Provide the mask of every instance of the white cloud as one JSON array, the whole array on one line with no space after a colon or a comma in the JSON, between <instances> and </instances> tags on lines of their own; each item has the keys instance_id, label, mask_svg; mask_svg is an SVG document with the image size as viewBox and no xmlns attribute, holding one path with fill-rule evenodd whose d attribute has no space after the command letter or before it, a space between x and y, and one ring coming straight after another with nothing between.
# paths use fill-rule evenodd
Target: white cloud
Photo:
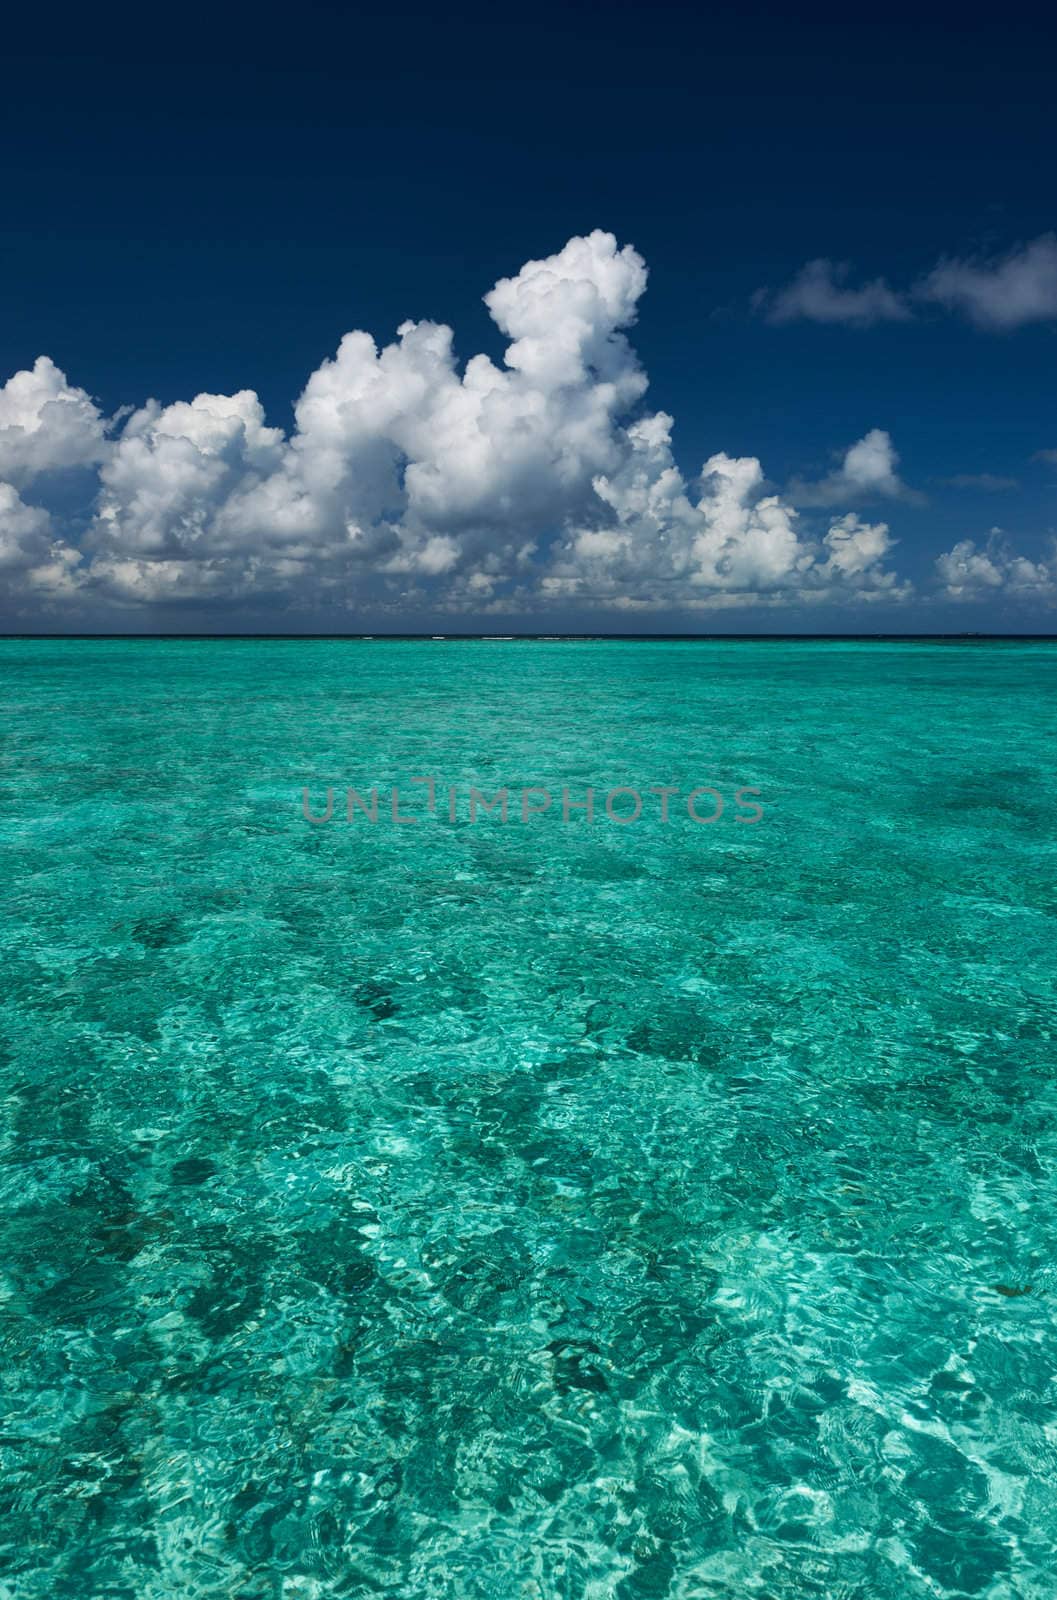
<instances>
[{"instance_id":1,"label":"white cloud","mask_svg":"<svg viewBox=\"0 0 1057 1600\"><path fill-rule=\"evenodd\" d=\"M875 428L847 449L839 468L821 480L813 482L794 480L788 490L791 500L802 506L830 506L848 503L856 504L881 498L920 502L921 496L904 484L898 473L899 458L888 431Z\"/></svg>"},{"instance_id":2,"label":"white cloud","mask_svg":"<svg viewBox=\"0 0 1057 1600\"><path fill-rule=\"evenodd\" d=\"M1033 322L1057 319L1057 237L1051 232L1000 257L987 259L944 259L917 288L918 296L964 314L979 327L994 331L1005 331Z\"/></svg>"},{"instance_id":3,"label":"white cloud","mask_svg":"<svg viewBox=\"0 0 1057 1600\"><path fill-rule=\"evenodd\" d=\"M245 541L230 525L236 500L267 483L280 469L286 444L281 430L265 427L262 406L250 390L230 396L200 394L192 401L162 407L153 401L131 414L100 472L100 492L95 519L85 544L93 556L89 575L105 594L120 601L184 600L227 595L238 599L267 584L260 541ZM277 517L267 536L276 540Z\"/></svg>"},{"instance_id":4,"label":"white cloud","mask_svg":"<svg viewBox=\"0 0 1057 1600\"><path fill-rule=\"evenodd\" d=\"M72 596L78 587L77 569L81 558L78 552L56 536L50 515L41 508L26 504L12 484L0 481L0 581L6 589L33 594L45 600Z\"/></svg>"},{"instance_id":5,"label":"white cloud","mask_svg":"<svg viewBox=\"0 0 1057 1600\"><path fill-rule=\"evenodd\" d=\"M857 576L876 569L876 564L888 553L892 544L887 523L866 523L853 513L844 516L831 525L823 543L830 552L828 563L829 569L844 576Z\"/></svg>"},{"instance_id":6,"label":"white cloud","mask_svg":"<svg viewBox=\"0 0 1057 1600\"><path fill-rule=\"evenodd\" d=\"M618 474L596 480L596 495L615 515L615 522L575 530L558 552L546 582L548 593L592 603L634 605L644 609L728 607L732 605L800 603L818 598L860 600L885 592L895 600L909 592L879 565L890 547L886 526L861 524L853 515L834 525L820 542L800 532L796 510L779 496L767 493L760 461L718 453L705 462L696 499L673 462L670 446L671 418L658 412L627 430L631 451Z\"/></svg>"},{"instance_id":7,"label":"white cloud","mask_svg":"<svg viewBox=\"0 0 1057 1600\"><path fill-rule=\"evenodd\" d=\"M256 395L198 396L190 405L148 406L131 416L101 473L103 492L89 542L100 581L124 595L216 593L227 571L233 594L314 585L323 591L355 584L360 598L398 604L417 583L445 577L479 595L522 571L527 546L593 506L595 475L616 469L628 444L617 420L641 397L647 382L621 329L632 323L647 275L639 255L598 231L495 285L485 302L510 341L502 368L478 354L459 372L450 328L426 322L403 324L394 343L379 351L367 333L355 332L311 375L295 410L296 429L289 439L266 425ZM180 563L195 562L199 576L173 570Z\"/></svg>"},{"instance_id":8,"label":"white cloud","mask_svg":"<svg viewBox=\"0 0 1057 1600\"><path fill-rule=\"evenodd\" d=\"M91 398L82 390L70 386L64 374L45 356L39 357L31 370L18 371L0 390L0 478L22 488L43 474L74 467L92 466L102 459L105 451L104 420Z\"/></svg>"},{"instance_id":9,"label":"white cloud","mask_svg":"<svg viewBox=\"0 0 1057 1600\"><path fill-rule=\"evenodd\" d=\"M754 297L755 307L764 311L768 321L779 324L802 320L826 324L841 324L864 328L883 322L908 321L912 315L903 296L893 291L881 277L855 287L847 286L850 265L819 258L806 263L789 285L777 292L761 291Z\"/></svg>"},{"instance_id":10,"label":"white cloud","mask_svg":"<svg viewBox=\"0 0 1057 1600\"><path fill-rule=\"evenodd\" d=\"M860 327L911 320L913 303L937 305L965 316L978 327L990 331L1006 331L1034 322L1057 320L1057 235L1050 233L993 257L945 258L906 292L891 288L884 278L875 278L856 287L848 285L849 265L820 258L808 262L788 285L779 291L759 290L753 297L753 306L775 324L800 320Z\"/></svg>"},{"instance_id":11,"label":"white cloud","mask_svg":"<svg viewBox=\"0 0 1057 1600\"><path fill-rule=\"evenodd\" d=\"M1019 555L1008 546L999 530L994 528L985 546L978 548L973 540L963 540L937 558L936 568L945 598L957 601L973 602L1001 595L1016 599L1053 604L1057 597L1057 543L1046 560L1034 561Z\"/></svg>"},{"instance_id":12,"label":"white cloud","mask_svg":"<svg viewBox=\"0 0 1057 1600\"><path fill-rule=\"evenodd\" d=\"M0 482L0 572L24 568L51 546L51 518L45 510L24 504L13 484Z\"/></svg>"},{"instance_id":13,"label":"white cloud","mask_svg":"<svg viewBox=\"0 0 1057 1600\"><path fill-rule=\"evenodd\" d=\"M874 428L847 450L839 475L841 479L851 490L897 497L904 492L897 473L898 458L888 432Z\"/></svg>"},{"instance_id":14,"label":"white cloud","mask_svg":"<svg viewBox=\"0 0 1057 1600\"><path fill-rule=\"evenodd\" d=\"M95 404L45 358L0 389L0 563L7 592L99 608L228 603L399 613L427 610L528 612L556 605L650 612L906 599L911 589L890 567L894 541L885 522L863 520L859 508L870 500L910 501L890 435L875 428L849 447L828 478L775 493L756 457L711 453L697 479L686 479L673 457L670 416L641 410L648 382L628 338L646 282L646 266L634 250L599 230L501 280L484 300L507 345L501 364L481 353L459 362L451 328L410 321L381 349L365 332L351 332L306 381L289 433L268 424L255 392L140 405L111 434ZM89 465L97 471L97 489L79 539L55 525L33 482L49 473ZM987 584L986 569L959 545L942 577L955 590ZM1029 583L1028 570L983 552L1007 589Z\"/></svg>"}]
</instances>

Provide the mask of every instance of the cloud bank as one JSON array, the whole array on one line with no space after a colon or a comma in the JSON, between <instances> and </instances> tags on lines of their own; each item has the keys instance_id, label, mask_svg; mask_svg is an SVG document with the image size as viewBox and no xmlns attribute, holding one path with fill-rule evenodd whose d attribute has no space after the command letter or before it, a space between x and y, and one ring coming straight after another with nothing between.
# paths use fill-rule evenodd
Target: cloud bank
<instances>
[{"instance_id":1,"label":"cloud bank","mask_svg":"<svg viewBox=\"0 0 1057 1600\"><path fill-rule=\"evenodd\" d=\"M321 607L394 617L426 611L476 614L581 610L697 612L749 605L898 602L912 591L889 565L894 543L885 522L862 520L858 506L874 498L906 498L889 434L876 428L847 450L840 468L819 484L773 493L757 458L712 454L694 480L684 479L671 450L672 417L643 407L647 378L627 337L648 279L645 264L633 248L598 230L496 284L484 300L507 345L501 367L481 353L459 364L450 327L407 321L381 350L366 332L351 332L306 381L290 434L268 424L256 393L207 394L165 405L152 400L111 420L45 356L0 388L0 580L17 613L53 610L60 626L86 607L131 612L189 603L235 607L250 601L305 612ZM93 475L85 515L75 529L52 513L54 482L75 472ZM833 512L805 521L796 503Z\"/></svg>"}]
</instances>

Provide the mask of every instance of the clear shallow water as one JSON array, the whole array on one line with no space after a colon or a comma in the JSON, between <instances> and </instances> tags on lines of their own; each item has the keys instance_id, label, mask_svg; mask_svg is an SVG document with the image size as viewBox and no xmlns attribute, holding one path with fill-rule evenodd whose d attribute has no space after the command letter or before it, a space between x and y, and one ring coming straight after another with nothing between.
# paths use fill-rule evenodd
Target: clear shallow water
<instances>
[{"instance_id":1,"label":"clear shallow water","mask_svg":"<svg viewBox=\"0 0 1057 1600\"><path fill-rule=\"evenodd\" d=\"M397 1596L413 1600L770 1600L1057 1594L1057 1115L1057 647L1041 644L108 642L0 641L2 1240L0 1287L4 1600ZM390 824L305 823L300 787L391 785L424 772L460 786L758 785L764 821L702 827L650 800L638 824L489 819Z\"/></svg>"}]
</instances>

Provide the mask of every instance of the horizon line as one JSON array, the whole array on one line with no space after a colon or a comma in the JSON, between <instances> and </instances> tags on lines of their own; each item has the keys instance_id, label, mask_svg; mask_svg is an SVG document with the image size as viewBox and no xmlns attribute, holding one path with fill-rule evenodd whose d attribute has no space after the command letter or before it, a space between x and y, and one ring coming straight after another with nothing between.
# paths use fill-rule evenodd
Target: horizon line
<instances>
[{"instance_id":1,"label":"horizon line","mask_svg":"<svg viewBox=\"0 0 1057 1600\"><path fill-rule=\"evenodd\" d=\"M0 641L173 641L264 641L435 642L792 642L846 641L879 642L951 641L999 641L1046 642L1057 641L1057 631L1045 633L1008 633L976 631L914 632L739 632L711 633L663 632L640 633L622 632L518 632L507 634L472 632L280 632L253 631L93 632L0 631Z\"/></svg>"}]
</instances>

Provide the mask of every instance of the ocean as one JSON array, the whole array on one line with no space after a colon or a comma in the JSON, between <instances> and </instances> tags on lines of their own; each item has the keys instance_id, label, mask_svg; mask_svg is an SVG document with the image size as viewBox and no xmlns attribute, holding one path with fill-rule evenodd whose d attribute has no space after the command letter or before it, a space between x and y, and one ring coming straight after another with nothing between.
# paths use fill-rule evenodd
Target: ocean
<instances>
[{"instance_id":1,"label":"ocean","mask_svg":"<svg viewBox=\"0 0 1057 1600\"><path fill-rule=\"evenodd\" d=\"M407 1600L1013 1600L1049 1600L1057 1567L1057 644L1041 640L0 640L0 1073L5 1110L1 1166L2 1600L312 1600L384 1594Z\"/></svg>"}]
</instances>

